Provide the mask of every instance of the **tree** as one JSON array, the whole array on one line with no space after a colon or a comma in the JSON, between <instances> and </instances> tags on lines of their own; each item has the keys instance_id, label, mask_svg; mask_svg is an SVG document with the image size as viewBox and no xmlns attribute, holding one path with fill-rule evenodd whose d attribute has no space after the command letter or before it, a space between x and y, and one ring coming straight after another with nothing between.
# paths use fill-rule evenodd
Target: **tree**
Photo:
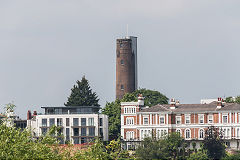
<instances>
[{"instance_id":1,"label":"tree","mask_svg":"<svg viewBox=\"0 0 240 160\"><path fill-rule=\"evenodd\" d=\"M146 89L142 88L137 90L132 93L126 93L121 101L129 102L132 101L137 101L137 98L139 94L142 94L145 99L144 100L145 106L149 106L149 107L159 104L168 104L168 100L170 100L164 95L158 91Z\"/></svg>"},{"instance_id":2,"label":"tree","mask_svg":"<svg viewBox=\"0 0 240 160\"><path fill-rule=\"evenodd\" d=\"M136 158L139 159L168 159L170 156L168 150L168 146L166 141L159 139L161 140L157 140L153 138L145 138L142 142L140 146L136 149Z\"/></svg>"},{"instance_id":3,"label":"tree","mask_svg":"<svg viewBox=\"0 0 240 160\"><path fill-rule=\"evenodd\" d=\"M189 158L186 159L188 160L207 160L208 158L207 154L203 152L197 151L199 152L191 154Z\"/></svg>"},{"instance_id":4,"label":"tree","mask_svg":"<svg viewBox=\"0 0 240 160\"><path fill-rule=\"evenodd\" d=\"M141 144L136 150L136 154L137 158L142 159L169 159L173 158L174 159L178 158L179 154L179 150L181 147L185 147L183 145L184 140L183 139L180 135L181 134L173 132L171 133L170 133L161 139L156 140L156 138L145 138L143 142Z\"/></svg>"},{"instance_id":5,"label":"tree","mask_svg":"<svg viewBox=\"0 0 240 160\"><path fill-rule=\"evenodd\" d=\"M213 126L207 128L205 135L206 135L203 142L203 148L206 149L208 157L212 159L220 159L225 156L226 152L225 150L224 141L222 139L222 135L218 128L217 128Z\"/></svg>"},{"instance_id":6,"label":"tree","mask_svg":"<svg viewBox=\"0 0 240 160\"><path fill-rule=\"evenodd\" d=\"M145 97L144 101L146 106L151 106L159 104L167 104L168 102L168 98L159 92L157 91L150 90L144 89L139 89L141 90L136 90L136 91L132 93L128 93L124 95L123 99L120 100L118 99L113 102L107 102L105 108L103 108L102 113L108 115L109 125L109 139L111 140L115 139L115 140L120 137L121 119L120 121L121 113L121 108L120 103L123 102L137 101L137 98L139 94L142 94L144 98Z\"/></svg>"},{"instance_id":7,"label":"tree","mask_svg":"<svg viewBox=\"0 0 240 160\"><path fill-rule=\"evenodd\" d=\"M119 138L120 137L121 121L121 113L120 100L117 99L116 101L109 103L111 102L107 102L106 106L105 107L104 109L103 107L102 113L108 115L109 129L109 139L111 140L115 139L115 140Z\"/></svg>"},{"instance_id":8,"label":"tree","mask_svg":"<svg viewBox=\"0 0 240 160\"><path fill-rule=\"evenodd\" d=\"M55 139L49 136L42 137L38 140L33 140L30 131L26 130L21 131L21 129L17 129L14 127L9 127L3 124L1 125L0 126L0 159L60 159L61 155L56 151L52 149L50 145L57 144Z\"/></svg>"},{"instance_id":9,"label":"tree","mask_svg":"<svg viewBox=\"0 0 240 160\"><path fill-rule=\"evenodd\" d=\"M76 81L77 85L74 85L72 89L71 88L71 93L68 99L67 103L63 104L66 106L100 106L98 102L99 102L99 100L95 92L92 91L92 89L90 89L90 86L87 79L83 76L81 81Z\"/></svg>"},{"instance_id":10,"label":"tree","mask_svg":"<svg viewBox=\"0 0 240 160\"><path fill-rule=\"evenodd\" d=\"M240 104L240 96L234 97L236 98L229 96L231 97L227 97L225 100L225 102L230 103L236 103Z\"/></svg>"},{"instance_id":11,"label":"tree","mask_svg":"<svg viewBox=\"0 0 240 160\"><path fill-rule=\"evenodd\" d=\"M173 132L169 134L168 134L165 139L166 143L167 141L168 151L171 157L174 157L175 160L179 154L179 148L183 146L184 142L183 144L184 141L182 137L181 137L179 133Z\"/></svg>"}]
</instances>

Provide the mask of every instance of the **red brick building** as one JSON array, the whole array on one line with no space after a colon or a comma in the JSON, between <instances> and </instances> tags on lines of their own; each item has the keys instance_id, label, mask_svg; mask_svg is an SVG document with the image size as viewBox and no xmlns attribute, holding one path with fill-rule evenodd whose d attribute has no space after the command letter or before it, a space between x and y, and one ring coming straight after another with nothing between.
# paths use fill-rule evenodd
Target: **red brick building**
<instances>
[{"instance_id":1,"label":"red brick building","mask_svg":"<svg viewBox=\"0 0 240 160\"><path fill-rule=\"evenodd\" d=\"M143 97L139 97L137 102L125 102L121 103L121 133L122 139L126 142L124 147L127 149L134 146L146 137L151 136L155 136L159 138L171 132L179 132L185 140L189 141L189 148L193 147L191 142L195 141L198 149L200 146L200 142L204 139L205 133L209 126L214 126L220 129L223 135L224 140L227 146L231 148L238 149L240 148L239 144L240 140L240 105L235 103L226 103L220 98L218 98L218 101L212 102L208 104L181 104L172 99L170 104L153 106L149 108L144 105Z\"/></svg>"}]
</instances>

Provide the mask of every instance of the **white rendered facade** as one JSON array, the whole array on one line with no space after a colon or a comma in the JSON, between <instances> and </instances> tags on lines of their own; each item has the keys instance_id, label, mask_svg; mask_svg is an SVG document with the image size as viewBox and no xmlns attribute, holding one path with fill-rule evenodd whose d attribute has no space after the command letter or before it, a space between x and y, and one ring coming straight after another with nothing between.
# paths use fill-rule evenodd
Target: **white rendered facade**
<instances>
[{"instance_id":1,"label":"white rendered facade","mask_svg":"<svg viewBox=\"0 0 240 160\"><path fill-rule=\"evenodd\" d=\"M31 118L31 119L27 121L27 126L32 130L34 137L38 137L45 134L48 130L49 132L50 127L54 125L60 128L61 128L61 134L65 137L63 138L61 143L66 143L66 141L68 141L73 144L81 144L89 142L96 137L99 137L103 139L103 141L108 141L108 119L107 115L95 113L90 113L88 114L54 114L36 115Z\"/></svg>"}]
</instances>

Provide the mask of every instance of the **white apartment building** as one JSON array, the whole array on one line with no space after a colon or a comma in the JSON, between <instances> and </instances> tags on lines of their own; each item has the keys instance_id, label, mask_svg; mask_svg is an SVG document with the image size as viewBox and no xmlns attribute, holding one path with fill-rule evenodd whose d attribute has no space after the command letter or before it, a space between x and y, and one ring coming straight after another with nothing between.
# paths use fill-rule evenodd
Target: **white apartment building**
<instances>
[{"instance_id":1,"label":"white apartment building","mask_svg":"<svg viewBox=\"0 0 240 160\"><path fill-rule=\"evenodd\" d=\"M68 141L73 144L83 144L89 142L91 142L94 138L99 137L104 141L108 141L108 119L107 115L101 114L98 113L98 107L90 106L68 106L66 107L41 107L45 110L45 114L41 114L37 115L35 111L32 116L30 111L28 111L27 122L27 127L31 129L35 137L38 137L42 135L46 134L53 125L60 127L60 134L64 136L64 139L60 139L62 145Z\"/></svg>"}]
</instances>

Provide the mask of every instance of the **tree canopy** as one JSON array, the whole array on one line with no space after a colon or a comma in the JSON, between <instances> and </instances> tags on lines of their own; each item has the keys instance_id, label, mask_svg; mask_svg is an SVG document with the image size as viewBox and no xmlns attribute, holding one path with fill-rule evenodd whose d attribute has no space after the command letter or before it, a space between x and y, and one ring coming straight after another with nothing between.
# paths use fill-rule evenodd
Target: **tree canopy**
<instances>
[{"instance_id":1,"label":"tree canopy","mask_svg":"<svg viewBox=\"0 0 240 160\"><path fill-rule=\"evenodd\" d=\"M124 102L137 101L137 98L139 94L142 94L145 99L144 100L145 106L149 106L149 107L159 104L168 104L168 99L169 101L168 97L167 97L163 94L158 91L146 89L142 88L137 90L132 93L126 93L121 101Z\"/></svg>"},{"instance_id":2,"label":"tree canopy","mask_svg":"<svg viewBox=\"0 0 240 160\"><path fill-rule=\"evenodd\" d=\"M227 97L225 100L225 102L230 103L236 103L240 104L240 96L238 96L234 98L230 96L231 97Z\"/></svg>"},{"instance_id":3,"label":"tree canopy","mask_svg":"<svg viewBox=\"0 0 240 160\"><path fill-rule=\"evenodd\" d=\"M94 93L90 87L88 80L83 76L81 81L78 80L71 90L71 93L69 97L68 96L68 101L63 105L68 106L100 106L98 102L99 102L98 96L97 96L95 91Z\"/></svg>"},{"instance_id":4,"label":"tree canopy","mask_svg":"<svg viewBox=\"0 0 240 160\"><path fill-rule=\"evenodd\" d=\"M226 152L225 150L224 141L222 139L222 135L218 128L211 126L206 131L204 140L203 144L203 148L206 149L208 157L212 159L220 159L225 156Z\"/></svg>"}]
</instances>

